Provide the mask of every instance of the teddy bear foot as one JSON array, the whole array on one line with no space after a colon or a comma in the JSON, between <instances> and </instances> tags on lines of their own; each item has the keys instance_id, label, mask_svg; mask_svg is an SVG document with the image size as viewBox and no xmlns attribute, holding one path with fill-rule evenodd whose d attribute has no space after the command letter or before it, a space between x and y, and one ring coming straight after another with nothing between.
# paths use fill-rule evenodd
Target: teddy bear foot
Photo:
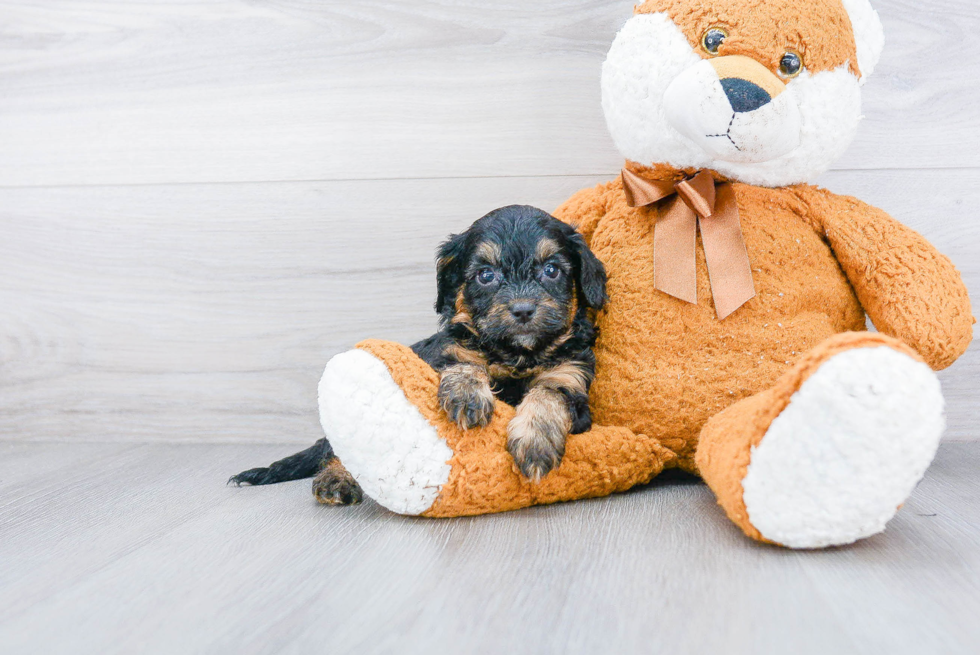
<instances>
[{"instance_id":1,"label":"teddy bear foot","mask_svg":"<svg viewBox=\"0 0 980 655\"><path fill-rule=\"evenodd\" d=\"M803 356L772 388L740 401L710 419L702 430L696 456L697 467L731 520L754 539L796 548L816 548L847 544L881 532L913 490L934 457L945 426L943 397L937 376L906 344L882 334L856 332L834 335Z\"/></svg>"},{"instance_id":2,"label":"teddy bear foot","mask_svg":"<svg viewBox=\"0 0 980 655\"><path fill-rule=\"evenodd\" d=\"M913 490L934 457L944 427L944 402L938 380L928 366L890 347L848 349L826 360L798 389L784 410L773 420L760 443L751 450L751 460L742 483L744 505L752 524L766 540L794 548L814 548L847 544L880 532Z\"/></svg>"},{"instance_id":3,"label":"teddy bear foot","mask_svg":"<svg viewBox=\"0 0 980 655\"><path fill-rule=\"evenodd\" d=\"M320 417L324 432L341 461L366 494L385 508L400 514L418 515L431 507L449 476L452 452L436 430L409 401L384 362L365 350L356 349L336 355L328 362L318 388Z\"/></svg>"}]
</instances>

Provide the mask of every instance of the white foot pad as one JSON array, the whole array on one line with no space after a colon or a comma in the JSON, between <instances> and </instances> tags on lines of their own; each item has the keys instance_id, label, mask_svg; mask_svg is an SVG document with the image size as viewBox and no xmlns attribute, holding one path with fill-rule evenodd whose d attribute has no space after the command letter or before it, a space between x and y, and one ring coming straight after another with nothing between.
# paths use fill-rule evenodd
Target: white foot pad
<instances>
[{"instance_id":1,"label":"white foot pad","mask_svg":"<svg viewBox=\"0 0 980 655\"><path fill-rule=\"evenodd\" d=\"M339 354L328 362L318 388L321 425L335 452L369 497L388 509L401 514L417 515L431 507L449 476L452 451L429 423L409 401L393 379L384 363L365 351L353 350Z\"/></svg>"},{"instance_id":2,"label":"white foot pad","mask_svg":"<svg viewBox=\"0 0 980 655\"><path fill-rule=\"evenodd\" d=\"M767 539L793 548L812 548L846 544L882 531L918 483L934 456L945 427L944 404L939 382L929 367L887 347L850 349L829 359L800 387L782 413L774 420L760 444L752 450L748 472L743 481L743 498L751 522Z\"/></svg>"}]
</instances>

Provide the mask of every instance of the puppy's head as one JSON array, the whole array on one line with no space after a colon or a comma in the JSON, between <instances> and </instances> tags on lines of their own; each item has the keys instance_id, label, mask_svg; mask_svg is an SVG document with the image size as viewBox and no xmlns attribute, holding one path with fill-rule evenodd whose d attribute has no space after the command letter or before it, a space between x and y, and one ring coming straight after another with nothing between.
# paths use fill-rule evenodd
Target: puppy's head
<instances>
[{"instance_id":1,"label":"puppy's head","mask_svg":"<svg viewBox=\"0 0 980 655\"><path fill-rule=\"evenodd\" d=\"M467 231L450 237L439 249L437 264L438 290L436 309L444 323L462 326L475 336L484 347L510 349L533 352L545 348L557 338L569 332L576 317L589 309L600 310L606 300L604 268L575 230L539 209L527 206L509 206L491 212L474 223Z\"/></svg>"}]
</instances>

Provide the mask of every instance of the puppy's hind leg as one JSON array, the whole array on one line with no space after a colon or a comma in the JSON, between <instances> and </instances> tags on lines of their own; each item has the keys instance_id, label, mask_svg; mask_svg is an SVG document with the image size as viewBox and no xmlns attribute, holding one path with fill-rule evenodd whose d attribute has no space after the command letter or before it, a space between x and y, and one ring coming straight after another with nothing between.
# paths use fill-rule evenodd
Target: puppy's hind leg
<instances>
[{"instance_id":1,"label":"puppy's hind leg","mask_svg":"<svg viewBox=\"0 0 980 655\"><path fill-rule=\"evenodd\" d=\"M351 474L345 469L338 458L333 457L316 476L313 481L312 490L317 501L322 504L341 505L359 504L363 498L363 491Z\"/></svg>"},{"instance_id":2,"label":"puppy's hind leg","mask_svg":"<svg viewBox=\"0 0 980 655\"><path fill-rule=\"evenodd\" d=\"M313 477L318 473L332 460L336 459L332 448L326 438L321 438L309 448L300 452L275 462L269 466L250 469L231 477L227 483L239 486L243 484L256 485L264 485Z\"/></svg>"}]
</instances>

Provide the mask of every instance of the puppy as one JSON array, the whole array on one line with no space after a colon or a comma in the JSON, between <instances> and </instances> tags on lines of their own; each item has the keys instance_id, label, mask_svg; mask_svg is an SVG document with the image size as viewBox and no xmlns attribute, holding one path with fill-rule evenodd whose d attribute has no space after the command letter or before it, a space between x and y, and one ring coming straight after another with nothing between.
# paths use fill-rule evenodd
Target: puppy
<instances>
[{"instance_id":1,"label":"puppy","mask_svg":"<svg viewBox=\"0 0 980 655\"><path fill-rule=\"evenodd\" d=\"M604 268L573 229L539 209L512 205L487 214L462 234L452 236L439 250L437 265L438 287L436 306L443 328L435 335L413 346L413 350L441 374L439 400L448 417L464 428L486 425L492 417L495 397L518 409L508 428L508 448L522 473L535 482L561 463L567 434L585 432L592 426L587 397L594 374L595 313L606 301Z\"/></svg>"},{"instance_id":2,"label":"puppy","mask_svg":"<svg viewBox=\"0 0 980 655\"><path fill-rule=\"evenodd\" d=\"M594 376L595 313L606 303L606 270L574 229L536 208L525 206L509 206L491 212L441 245L437 257L437 297L435 308L440 317L440 332L411 346L414 352L440 373L439 402L449 418L465 429L487 425L493 415L495 398L516 407L516 414L508 426L508 449L524 477L536 482L560 465L568 433L583 433L592 426L587 396ZM251 469L229 479L234 483L266 484L315 475L313 490L320 503L349 504L361 501L363 492L335 457L325 438L312 447L265 468Z\"/></svg>"}]
</instances>

